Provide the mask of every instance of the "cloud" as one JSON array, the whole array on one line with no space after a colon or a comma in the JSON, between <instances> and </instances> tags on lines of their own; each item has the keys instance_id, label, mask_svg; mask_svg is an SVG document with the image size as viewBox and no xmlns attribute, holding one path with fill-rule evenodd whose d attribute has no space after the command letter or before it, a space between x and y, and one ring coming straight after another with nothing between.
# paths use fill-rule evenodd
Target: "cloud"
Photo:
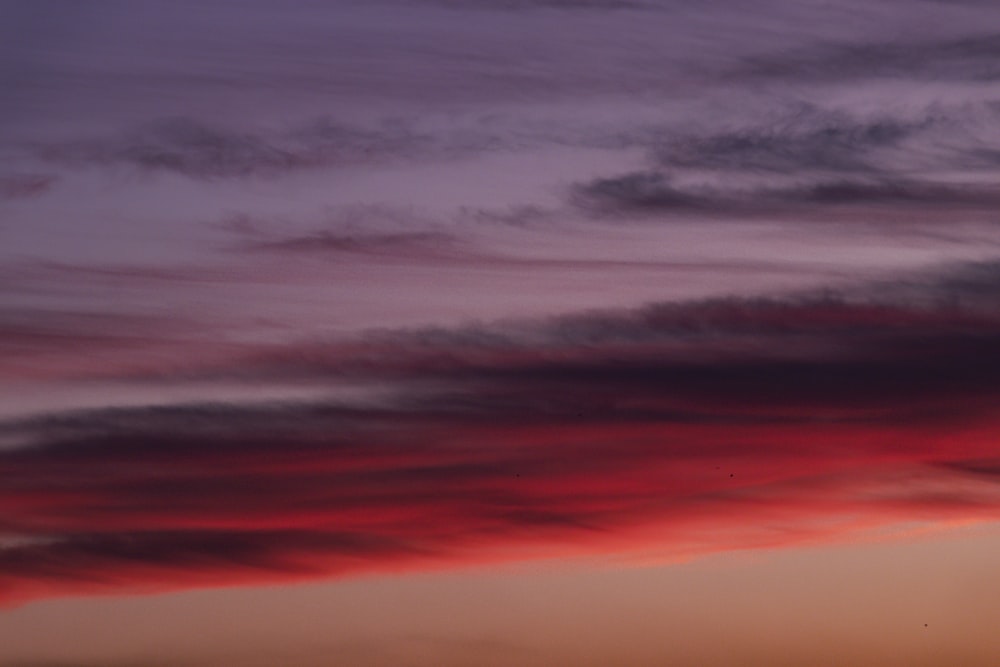
<instances>
[{"instance_id":1,"label":"cloud","mask_svg":"<svg viewBox=\"0 0 1000 667\"><path fill-rule=\"evenodd\" d=\"M994 263L965 268L934 280L868 286L855 292L720 298L542 319L383 331L334 340L272 341L301 327L354 329L352 303L377 302L382 257L424 261L383 279L442 287L437 262L503 269L640 265L634 257L593 261L565 254L588 245L558 245L559 257L504 256L506 227L544 227L566 211L515 208L465 211L463 224L446 228L390 219L331 220L302 232L268 227L251 218L229 221L240 237L232 272L48 264L15 277L52 301L178 304L213 312L203 317L10 308L0 313L0 362L11 379L71 384L80 377L123 380L108 396L143 384L165 402L200 382L187 396L243 396L232 387L259 389L264 402L199 402L58 412L0 422L0 594L5 602L72 593L118 593L323 577L520 558L656 548L687 553L776 544L896 520L995 518L999 507L996 455L1000 385L1000 273ZM612 151L645 150L647 163L572 185L571 204L595 215L663 214L741 216L852 207L902 212L997 208L996 102L917 104L934 93L904 85L908 79L980 82L996 79L998 47L993 35L857 45L848 34L890 4L840 24L847 11L771 3L734 13L727 3L653 3L625 0L486 0L441 3L460 11L347 10L343 13L195 13L163 8L119 15L70 47L38 50L45 75L24 90L19 107L56 110L15 133L214 108L237 110L233 119L185 115L74 141L49 138L27 148L42 170L0 176L0 201L21 201L45 195L57 181L46 169L117 169L211 181L277 177L317 170L395 165L507 150L558 149L558 160L534 162L540 188L548 187L549 165L605 163ZM329 119L266 128L249 123L247 99L266 99L276 117L308 118L335 98L361 113L389 108L416 120L350 123ZM878 79L900 83L900 101L866 113L851 84ZM354 257L367 271L313 272L279 283L303 257ZM590 294L589 276L565 272L551 293ZM81 233L55 223L38 232L70 247ZM136 229L134 237L182 242L184 230ZM400 300L421 319L432 301L404 291ZM309 400L273 399L297 384L318 389ZM469 292L445 294L452 313L470 305ZM670 25L650 25L645 9L670 10ZM469 167L500 170L494 194L501 197L510 164ZM324 301L344 305L335 319L312 309ZM595 278L635 286L649 274ZM231 291L212 293L203 282L220 275ZM419 99L445 110L435 117L418 115ZM332 279L357 292L330 299ZM536 306L533 295L514 294L515 308ZM136 218L112 198L99 208ZM165 294L162 290L185 279L191 291ZM788 102L789 89L813 103Z\"/></svg>"},{"instance_id":2,"label":"cloud","mask_svg":"<svg viewBox=\"0 0 1000 667\"><path fill-rule=\"evenodd\" d=\"M341 234L325 231L320 231L316 233L256 244L255 249L301 253L345 253L369 255L416 255L423 258L435 255L445 247L455 242L454 237L442 233L428 232L373 233L369 234Z\"/></svg>"},{"instance_id":3,"label":"cloud","mask_svg":"<svg viewBox=\"0 0 1000 667\"><path fill-rule=\"evenodd\" d=\"M3 323L0 327L0 344L11 349L12 353L19 350L24 353L49 347L47 340L56 338L58 346L63 346L71 341L103 343L115 346L125 345L128 338L138 331L150 332L156 330L163 332L164 319L98 311L85 311L71 312L55 309L25 308L21 309L8 308L3 311Z\"/></svg>"},{"instance_id":4,"label":"cloud","mask_svg":"<svg viewBox=\"0 0 1000 667\"><path fill-rule=\"evenodd\" d=\"M675 210L717 210L724 204L715 197L712 188L685 188L674 186L664 173L650 171L636 171L613 177L598 178L573 187L572 200L577 206L599 213L657 212Z\"/></svg>"},{"instance_id":5,"label":"cloud","mask_svg":"<svg viewBox=\"0 0 1000 667\"><path fill-rule=\"evenodd\" d=\"M197 179L272 177L296 171L335 166L354 166L427 152L430 140L407 126L387 124L373 129L348 126L324 118L284 131L258 132L239 130L206 123L191 118L179 117L154 122L116 136L59 143L45 143L34 146L35 154L47 162L75 166L123 166L150 172L171 172Z\"/></svg>"},{"instance_id":6,"label":"cloud","mask_svg":"<svg viewBox=\"0 0 1000 667\"><path fill-rule=\"evenodd\" d=\"M956 462L950 462L946 464L949 467L962 471L992 478L1000 477L1000 460L996 459L984 459L982 460L972 460Z\"/></svg>"},{"instance_id":7,"label":"cloud","mask_svg":"<svg viewBox=\"0 0 1000 667\"><path fill-rule=\"evenodd\" d=\"M1000 507L1000 488L995 483L996 405L1000 395L1000 319L996 315L996 266L983 265L950 272L947 278L845 293L657 304L634 310L462 327L377 332L353 341L271 347L203 371L205 379L231 377L264 384L296 378L324 384L365 378L389 389L365 405L326 401L253 404L199 403L55 413L1 423L5 446L0 452L0 586L8 602L58 594L139 591L335 576L359 572L441 566L514 558L649 548L700 553L722 548L779 545L797 536L831 537L848 528L829 519L850 516L849 527L904 520L995 517ZM972 295L966 302L949 297L954 292Z\"/></svg>"},{"instance_id":8,"label":"cloud","mask_svg":"<svg viewBox=\"0 0 1000 667\"><path fill-rule=\"evenodd\" d=\"M871 161L873 152L894 148L940 121L932 115L916 119L905 119L888 116L869 118L856 118L846 113L806 107L786 113L772 123L745 126L731 129L718 128L706 133L694 131L676 138L668 134L654 151L656 161L668 168L691 168L782 173L797 170L861 173L876 171Z\"/></svg>"},{"instance_id":9,"label":"cloud","mask_svg":"<svg viewBox=\"0 0 1000 667\"><path fill-rule=\"evenodd\" d=\"M914 181L897 181L887 180L865 181L844 179L811 185L800 188L764 194L775 198L814 204L869 204L919 204L925 206L955 207L970 206L991 207L1000 202L1000 190L990 187L963 185L947 185Z\"/></svg>"},{"instance_id":10,"label":"cloud","mask_svg":"<svg viewBox=\"0 0 1000 667\"><path fill-rule=\"evenodd\" d=\"M319 344L264 352L240 366L240 372L265 379L345 376L452 383L455 389L442 400L465 411L502 408L528 416L538 410L568 415L584 408L627 418L632 403L639 413L701 420L715 414L726 420L726 409L784 419L808 409L850 412L864 404L866 419L882 411L887 419L904 418L923 400L936 401L946 389L953 398L966 395L970 407L999 389L988 371L1000 361L990 350L998 338L997 321L987 310L963 310L942 291L934 302L913 306L821 296L792 300L723 299L692 303L655 305L630 313L559 318L540 328L523 326L426 330L377 336L351 345ZM433 399L413 399L418 406Z\"/></svg>"},{"instance_id":11,"label":"cloud","mask_svg":"<svg viewBox=\"0 0 1000 667\"><path fill-rule=\"evenodd\" d=\"M1000 191L993 184L998 160L991 149L998 108L992 103L920 106L904 111L865 113L858 109L787 101L777 110L717 118L710 124L683 122L632 132L626 141L647 152L646 164L641 168L577 183L569 189L570 203L599 215L680 213L743 216L774 214L791 207L810 216L836 205L881 206L902 210L916 206L950 212L958 208L991 211L1000 200Z\"/></svg>"},{"instance_id":12,"label":"cloud","mask_svg":"<svg viewBox=\"0 0 1000 667\"><path fill-rule=\"evenodd\" d=\"M459 243L459 239L452 233L446 232L422 215L409 210L377 205L354 205L328 211L320 224L311 230L291 235L287 228L294 226L286 221L266 219L246 214L239 214L227 217L217 225L227 231L238 235L241 239L236 248L240 251L258 251L305 254L408 256L427 258L450 254Z\"/></svg>"},{"instance_id":13,"label":"cloud","mask_svg":"<svg viewBox=\"0 0 1000 667\"><path fill-rule=\"evenodd\" d=\"M23 199L30 199L42 196L51 190L57 179L54 175L35 173L19 173L17 174L0 174L0 201L9 201Z\"/></svg>"},{"instance_id":14,"label":"cloud","mask_svg":"<svg viewBox=\"0 0 1000 667\"><path fill-rule=\"evenodd\" d=\"M700 184L679 185L662 171L635 171L618 176L599 178L572 186L569 200L574 206L599 216L636 215L655 215L670 213L753 216L806 205L810 214L817 212L817 207L829 207L841 205L892 205L895 210L916 207L953 211L958 208L991 209L1000 203L1000 190L994 187L975 184L946 184L907 179L850 177L823 179L785 186L725 187Z\"/></svg>"},{"instance_id":15,"label":"cloud","mask_svg":"<svg viewBox=\"0 0 1000 667\"><path fill-rule=\"evenodd\" d=\"M8 379L35 380L51 380L59 378L117 376L154 366L157 358L177 359L185 349L191 355L193 319L177 314L118 312L108 309L70 310L55 308L11 308L0 309L0 360ZM136 280L131 271L110 271L107 277L114 282ZM155 275L146 277L159 282L172 279ZM79 276L74 269L69 274Z\"/></svg>"},{"instance_id":16,"label":"cloud","mask_svg":"<svg viewBox=\"0 0 1000 667\"><path fill-rule=\"evenodd\" d=\"M993 33L981 33L946 39L905 40L863 43L846 43L807 47L775 54L767 54L749 58L734 75L742 79L749 75L771 78L816 81L849 80L857 81L872 78L911 78L952 81L992 81L1000 77L1000 66L996 63L1000 52L1000 35Z\"/></svg>"}]
</instances>

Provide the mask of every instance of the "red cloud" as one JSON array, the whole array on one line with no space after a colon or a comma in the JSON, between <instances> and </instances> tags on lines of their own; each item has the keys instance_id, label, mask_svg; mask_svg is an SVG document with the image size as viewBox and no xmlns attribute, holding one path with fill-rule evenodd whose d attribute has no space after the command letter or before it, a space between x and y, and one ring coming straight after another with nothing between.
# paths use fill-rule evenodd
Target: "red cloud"
<instances>
[{"instance_id":1,"label":"red cloud","mask_svg":"<svg viewBox=\"0 0 1000 667\"><path fill-rule=\"evenodd\" d=\"M528 424L438 423L400 413L312 415L307 408L293 415L297 424L260 431L264 415L215 414L204 432L191 428L191 415L148 415L148 426L129 433L77 437L0 455L2 532L21 540L0 550L0 586L7 599L78 592L121 592L292 579L512 557L638 548L709 550L795 541L805 534L837 533L843 526L821 527L832 518L848 516L857 521L995 516L1000 498L994 485L953 470L995 452L996 425L989 419L960 433L860 423L728 424L553 420ZM662 545L634 541L647 529L667 537Z\"/></svg>"},{"instance_id":2,"label":"red cloud","mask_svg":"<svg viewBox=\"0 0 1000 667\"><path fill-rule=\"evenodd\" d=\"M3 433L20 447L0 451L0 583L7 601L70 593L138 591L306 578L527 557L617 551L705 552L723 548L777 545L881 522L996 517L1000 508L1000 486L996 485L1000 353L1000 326L987 310L860 304L825 299L800 302L728 301L647 308L637 312L567 318L538 325L393 334L360 342L253 355L231 369L214 367L207 377L239 373L250 380L365 378L395 385L395 397L365 408L326 403L239 407L213 404L91 411L0 424Z\"/></svg>"}]
</instances>

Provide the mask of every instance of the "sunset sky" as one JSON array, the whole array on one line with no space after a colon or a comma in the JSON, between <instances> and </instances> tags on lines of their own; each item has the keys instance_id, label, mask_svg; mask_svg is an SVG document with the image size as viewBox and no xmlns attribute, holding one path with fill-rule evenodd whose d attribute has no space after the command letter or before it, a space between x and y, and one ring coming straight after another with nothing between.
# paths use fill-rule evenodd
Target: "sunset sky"
<instances>
[{"instance_id":1,"label":"sunset sky","mask_svg":"<svg viewBox=\"0 0 1000 667\"><path fill-rule=\"evenodd\" d=\"M1000 54L1000 3L972 0L0 0L0 667L532 666L1000 665Z\"/></svg>"}]
</instances>

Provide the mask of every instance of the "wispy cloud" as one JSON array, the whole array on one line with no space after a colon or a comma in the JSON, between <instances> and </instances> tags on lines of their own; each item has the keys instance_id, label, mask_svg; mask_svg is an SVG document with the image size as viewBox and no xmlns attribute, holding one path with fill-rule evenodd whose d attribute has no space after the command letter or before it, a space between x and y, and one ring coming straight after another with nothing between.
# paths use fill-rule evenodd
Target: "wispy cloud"
<instances>
[{"instance_id":1,"label":"wispy cloud","mask_svg":"<svg viewBox=\"0 0 1000 667\"><path fill-rule=\"evenodd\" d=\"M601 178L575 186L571 193L571 201L580 208L599 215L660 214L674 212L737 215L743 216L768 213L792 206L810 205L810 213L822 212L815 206L860 205L893 205L895 211L909 206L934 207L954 212L957 208L990 209L1000 203L1000 190L990 186L954 185L906 180L848 178L824 180L785 187L731 188L701 185L675 185L665 173L656 171L639 171L613 177Z\"/></svg>"},{"instance_id":2,"label":"wispy cloud","mask_svg":"<svg viewBox=\"0 0 1000 667\"><path fill-rule=\"evenodd\" d=\"M664 137L662 144L654 149L655 159L666 167L702 168L756 172L787 172L795 170L820 171L862 174L878 170L872 160L878 157L878 152L893 149L919 134L947 121L944 115L930 113L923 117L905 118L888 115L858 118L846 113L804 106L797 110L786 111L778 118L769 122L706 132L693 131L685 134Z\"/></svg>"},{"instance_id":3,"label":"wispy cloud","mask_svg":"<svg viewBox=\"0 0 1000 667\"><path fill-rule=\"evenodd\" d=\"M301 233L289 233L287 222L266 219L246 214L237 214L228 217L215 225L239 237L235 250L248 252L297 253L307 255L336 255L409 256L428 258L439 255L447 255L460 241L457 235L417 212L376 205L355 205L327 212L321 216L320 223Z\"/></svg>"},{"instance_id":4,"label":"wispy cloud","mask_svg":"<svg viewBox=\"0 0 1000 667\"><path fill-rule=\"evenodd\" d=\"M963 208L993 209L998 201L998 190L991 184L999 162L990 147L996 140L992 127L998 112L991 102L972 105L931 105L894 113L867 114L807 104L793 104L773 114L764 112L703 126L689 123L634 133L630 139L635 147L645 148L649 157L644 168L575 184L570 193L573 203L598 213L705 213L739 215L774 212L783 207L809 205L809 212L822 214L824 207L841 204L931 207L951 211Z\"/></svg>"},{"instance_id":5,"label":"wispy cloud","mask_svg":"<svg viewBox=\"0 0 1000 667\"><path fill-rule=\"evenodd\" d=\"M294 13L251 2L236 16L225 2L195 13L171 3L104 12L86 36L52 25L52 49L17 42L11 58L31 65L17 80L18 122L1 147L23 163L0 177L0 201L17 203L16 248L3 257L0 360L12 381L96 394L86 400L27 401L0 424L0 592L6 602L73 593L143 591L344 575L359 572L639 548L695 552L783 543L892 519L996 518L1000 505L995 447L1000 386L1000 274L995 261L831 291L749 293L748 278L780 265L810 280L987 254L972 236L875 252L845 226L800 224L815 218L904 220L926 211L955 224L971 218L985 237L1000 201L997 103L989 97L999 51L986 6L917 4L928 18L877 34L905 3L662 2L631 0L334 3ZM703 271L676 290L661 268L686 263ZM601 219L645 216L692 224L613 226ZM407 197L415 210L442 202L432 221L394 210ZM131 189L109 175L120 173L183 177L150 179ZM358 203L354 210L308 221L308 212ZM862 87L875 81L900 94L892 103ZM371 330L383 322L439 322L434 326ZM315 184L335 171L347 186L335 192ZM191 221L216 220L233 210L254 212L212 227ZM741 229L705 224L712 217L750 222ZM160 264L146 265L125 253L141 247ZM587 311L603 303L640 304L654 294L651 305ZM121 394L141 384L151 404ZM448 323L485 312L480 323Z\"/></svg>"},{"instance_id":6,"label":"wispy cloud","mask_svg":"<svg viewBox=\"0 0 1000 667\"><path fill-rule=\"evenodd\" d=\"M36 145L33 150L35 156L54 164L89 166L128 167L151 172L164 171L202 179L260 177L271 177L297 171L326 167L357 166L425 153L433 147L431 139L404 125L388 125L371 129L342 124L323 119L284 131L243 131L182 117L158 121L117 136Z\"/></svg>"},{"instance_id":7,"label":"wispy cloud","mask_svg":"<svg viewBox=\"0 0 1000 667\"><path fill-rule=\"evenodd\" d=\"M41 196L51 190L57 179L54 175L34 173L19 173L17 174L0 174L0 201L8 201L22 199L30 199Z\"/></svg>"},{"instance_id":8,"label":"wispy cloud","mask_svg":"<svg viewBox=\"0 0 1000 667\"><path fill-rule=\"evenodd\" d=\"M911 78L950 81L993 81L1000 77L1000 66L996 65L1000 52L1000 36L993 31L943 40L887 40L878 42L833 44L750 58L737 76L744 77L751 75L788 80L820 81L843 80L857 81L869 78Z\"/></svg>"},{"instance_id":9,"label":"wispy cloud","mask_svg":"<svg viewBox=\"0 0 1000 667\"><path fill-rule=\"evenodd\" d=\"M192 340L211 328L204 322L194 325L194 320L175 313L156 314L114 311L106 308L91 310L69 310L62 308L1 308L0 313L0 360L8 380L54 380L71 378L120 376L129 372L158 366L156 358L175 358L184 348L191 354ZM130 275L127 271L112 276L115 281L129 280ZM215 347L208 343L206 350Z\"/></svg>"}]
</instances>

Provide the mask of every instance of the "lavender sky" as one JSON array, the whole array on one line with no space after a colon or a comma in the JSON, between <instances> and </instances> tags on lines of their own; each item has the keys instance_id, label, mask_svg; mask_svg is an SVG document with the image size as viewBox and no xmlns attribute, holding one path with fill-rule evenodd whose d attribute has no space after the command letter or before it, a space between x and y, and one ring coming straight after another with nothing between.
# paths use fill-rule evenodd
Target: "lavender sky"
<instances>
[{"instance_id":1,"label":"lavender sky","mask_svg":"<svg viewBox=\"0 0 1000 667\"><path fill-rule=\"evenodd\" d=\"M1000 546L1000 186L1000 5L988 1L874 0L376 0L362 1L0 0L0 665L7 667L190 664L396 665L715 664L997 664L1000 583L984 556ZM194 616L222 638L190 643ZM674 624L677 641L650 640L667 632L649 618ZM721 648L713 636L722 627L735 639ZM109 630L132 623L131 640Z\"/></svg>"}]
</instances>

